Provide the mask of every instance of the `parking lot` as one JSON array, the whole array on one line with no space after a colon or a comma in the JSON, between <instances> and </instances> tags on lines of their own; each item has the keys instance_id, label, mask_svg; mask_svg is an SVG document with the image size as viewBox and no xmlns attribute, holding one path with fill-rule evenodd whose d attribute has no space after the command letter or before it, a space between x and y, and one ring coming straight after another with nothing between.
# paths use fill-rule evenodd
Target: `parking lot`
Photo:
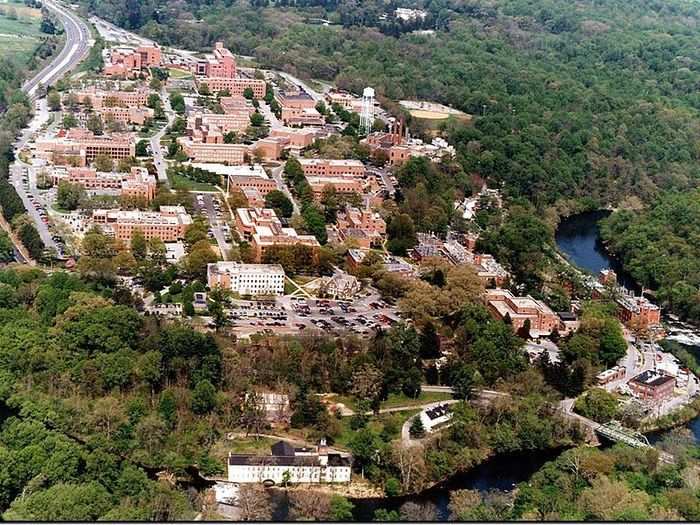
<instances>
[{"instance_id":1,"label":"parking lot","mask_svg":"<svg viewBox=\"0 0 700 525\"><path fill-rule=\"evenodd\" d=\"M230 226L227 223L228 213L219 196L207 193L197 193L195 199L195 206L196 212L207 218L209 225L208 233L207 234L209 239L215 239L218 245L224 260L228 260L228 252L230 252L232 239Z\"/></svg>"},{"instance_id":2,"label":"parking lot","mask_svg":"<svg viewBox=\"0 0 700 525\"><path fill-rule=\"evenodd\" d=\"M377 329L385 329L397 323L399 318L395 308L381 300L376 292L370 292L353 301L347 301L290 297L286 296L264 301L233 300L226 312L233 332L241 336L248 336L255 333L298 333L305 330L319 330L329 333L339 334L348 331L363 335L368 335Z\"/></svg>"}]
</instances>

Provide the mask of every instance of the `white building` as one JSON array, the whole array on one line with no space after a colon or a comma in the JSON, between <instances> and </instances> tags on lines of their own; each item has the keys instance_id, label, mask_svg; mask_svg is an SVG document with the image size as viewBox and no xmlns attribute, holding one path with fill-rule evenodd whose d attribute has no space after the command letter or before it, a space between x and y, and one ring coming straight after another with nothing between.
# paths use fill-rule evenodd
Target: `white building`
<instances>
[{"instance_id":1,"label":"white building","mask_svg":"<svg viewBox=\"0 0 700 525\"><path fill-rule=\"evenodd\" d=\"M228 481L236 483L252 483L281 484L286 481L290 483L346 483L350 481L351 475L351 462L350 457L335 453L329 453L323 439L320 445L314 449L308 448L295 448L287 442L280 441L271 447L272 455L268 456L260 456L229 454L228 461Z\"/></svg>"},{"instance_id":2,"label":"white building","mask_svg":"<svg viewBox=\"0 0 700 525\"><path fill-rule=\"evenodd\" d=\"M279 265L257 264L246 264L235 262L219 262L208 265L208 286L213 289L218 286L242 295L250 295L254 296L265 295L284 295L284 269Z\"/></svg>"},{"instance_id":3,"label":"white building","mask_svg":"<svg viewBox=\"0 0 700 525\"><path fill-rule=\"evenodd\" d=\"M447 422L451 419L453 414L448 403L436 405L421 411L419 416L427 433L433 432L435 428Z\"/></svg>"}]
</instances>

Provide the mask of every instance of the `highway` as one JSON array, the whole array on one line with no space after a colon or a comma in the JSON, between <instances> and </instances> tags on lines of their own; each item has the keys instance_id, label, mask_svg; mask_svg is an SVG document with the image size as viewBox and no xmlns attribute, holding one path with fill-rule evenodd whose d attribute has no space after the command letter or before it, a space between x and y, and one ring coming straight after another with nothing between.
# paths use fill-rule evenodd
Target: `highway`
<instances>
[{"instance_id":1,"label":"highway","mask_svg":"<svg viewBox=\"0 0 700 525\"><path fill-rule=\"evenodd\" d=\"M65 41L63 48L51 61L33 77L23 84L22 90L29 96L30 100L38 102L34 117L15 143L15 157L18 158L18 153L31 139L38 130L48 121L50 116L45 99L38 100L39 96L38 87L52 85L80 62L87 52L91 44L89 28L78 16L52 0L45 0L44 4L64 27ZM23 176L29 177L29 166L18 160L12 165L10 173L12 182L46 247L59 251L47 226L41 219L36 208L30 201L30 197L24 187L22 180ZM24 249L17 248L21 253Z\"/></svg>"},{"instance_id":2,"label":"highway","mask_svg":"<svg viewBox=\"0 0 700 525\"><path fill-rule=\"evenodd\" d=\"M34 101L37 97L37 89L38 85L47 86L59 80L62 76L80 62L87 52L90 46L90 31L87 25L75 14L52 0L45 0L44 4L64 27L66 39L64 47L56 57L36 75L22 86L23 91Z\"/></svg>"}]
</instances>

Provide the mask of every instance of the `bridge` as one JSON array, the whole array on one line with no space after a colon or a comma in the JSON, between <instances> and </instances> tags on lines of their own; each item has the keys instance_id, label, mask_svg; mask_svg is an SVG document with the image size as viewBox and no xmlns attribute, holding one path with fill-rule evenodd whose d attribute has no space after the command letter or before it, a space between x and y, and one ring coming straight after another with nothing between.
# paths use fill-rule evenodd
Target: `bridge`
<instances>
[{"instance_id":1,"label":"bridge","mask_svg":"<svg viewBox=\"0 0 700 525\"><path fill-rule=\"evenodd\" d=\"M635 448L652 448L646 436L640 433L624 427L618 422L614 420L598 426L593 429L598 434L613 442L620 442Z\"/></svg>"}]
</instances>

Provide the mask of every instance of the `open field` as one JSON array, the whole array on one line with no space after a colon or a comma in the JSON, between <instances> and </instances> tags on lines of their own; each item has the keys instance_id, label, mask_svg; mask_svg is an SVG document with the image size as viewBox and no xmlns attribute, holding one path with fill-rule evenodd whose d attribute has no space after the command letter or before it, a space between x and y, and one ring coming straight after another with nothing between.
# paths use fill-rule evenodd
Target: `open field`
<instances>
[{"instance_id":1,"label":"open field","mask_svg":"<svg viewBox=\"0 0 700 525\"><path fill-rule=\"evenodd\" d=\"M188 79L193 78L192 74L177 68L168 68L168 71L171 78L176 79Z\"/></svg>"},{"instance_id":2,"label":"open field","mask_svg":"<svg viewBox=\"0 0 700 525\"><path fill-rule=\"evenodd\" d=\"M409 113L416 118L430 120L443 120L449 117L449 113L443 113L425 110L411 110Z\"/></svg>"},{"instance_id":3,"label":"open field","mask_svg":"<svg viewBox=\"0 0 700 525\"><path fill-rule=\"evenodd\" d=\"M21 4L0 2L0 57L8 57L27 60L40 43L42 34L40 30L41 16L40 10L28 8Z\"/></svg>"}]
</instances>

